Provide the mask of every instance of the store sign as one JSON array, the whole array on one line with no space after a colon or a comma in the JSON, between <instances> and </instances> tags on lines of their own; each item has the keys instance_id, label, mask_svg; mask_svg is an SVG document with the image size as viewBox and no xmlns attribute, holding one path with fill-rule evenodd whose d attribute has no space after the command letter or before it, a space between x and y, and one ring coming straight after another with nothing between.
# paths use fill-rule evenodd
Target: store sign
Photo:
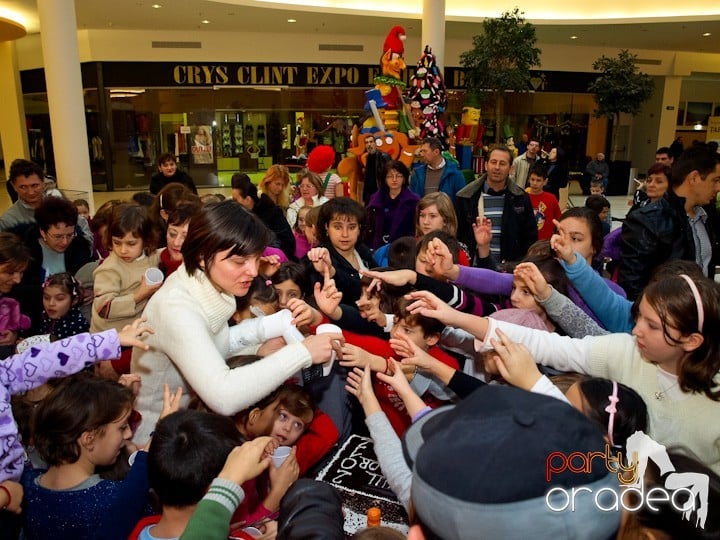
<instances>
[{"instance_id":1,"label":"store sign","mask_svg":"<svg viewBox=\"0 0 720 540\"><path fill-rule=\"evenodd\" d=\"M261 63L125 62L103 62L82 64L83 84L84 88L97 87L97 67L101 67L102 81L105 87L198 87L273 86L323 88L371 88L375 85L374 78L381 74L379 65L351 64ZM588 85L598 76L593 73L580 73L549 71L533 71L527 90L537 92L564 92L587 93ZM43 69L21 71L23 93L46 92ZM463 90L465 86L465 69L460 67L445 67L444 76L446 87L451 90ZM406 85L414 72L412 64L401 74Z\"/></svg>"}]
</instances>

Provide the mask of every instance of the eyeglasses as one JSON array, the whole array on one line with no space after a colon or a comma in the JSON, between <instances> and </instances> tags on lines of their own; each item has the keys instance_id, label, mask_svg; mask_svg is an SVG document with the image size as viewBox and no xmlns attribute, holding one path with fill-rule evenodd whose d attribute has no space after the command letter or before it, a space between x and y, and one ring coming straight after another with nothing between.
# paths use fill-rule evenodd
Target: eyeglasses
<instances>
[{"instance_id":1,"label":"eyeglasses","mask_svg":"<svg viewBox=\"0 0 720 540\"><path fill-rule=\"evenodd\" d=\"M73 232L74 233L64 234L54 234L46 233L47 236L54 240L59 241L64 239L69 240L71 240L77 236L77 233Z\"/></svg>"},{"instance_id":2,"label":"eyeglasses","mask_svg":"<svg viewBox=\"0 0 720 540\"><path fill-rule=\"evenodd\" d=\"M404 176L401 174L395 173L397 174L389 173L386 176L387 179L404 179Z\"/></svg>"}]
</instances>

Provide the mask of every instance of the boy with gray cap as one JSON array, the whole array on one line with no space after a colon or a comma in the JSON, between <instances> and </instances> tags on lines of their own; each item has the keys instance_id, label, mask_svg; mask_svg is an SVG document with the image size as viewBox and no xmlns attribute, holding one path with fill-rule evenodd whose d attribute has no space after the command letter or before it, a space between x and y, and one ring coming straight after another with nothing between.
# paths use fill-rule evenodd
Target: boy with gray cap
<instances>
[{"instance_id":1,"label":"boy with gray cap","mask_svg":"<svg viewBox=\"0 0 720 540\"><path fill-rule=\"evenodd\" d=\"M555 398L497 385L488 385L480 388L456 406L440 408L428 413L408 429L403 440L403 451L409 467L413 470L411 496L414 512L419 524L412 527L408 538L459 540L471 538L501 538L505 540L546 539L551 540L572 539L605 540L614 536L620 521L620 511L602 509L612 508L618 487L617 474L608 470L603 459L593 459L585 472L573 472L568 468L547 478L548 457L557 452L568 456L574 452L587 456L590 451L605 455L604 435L581 413Z\"/></svg>"}]
</instances>

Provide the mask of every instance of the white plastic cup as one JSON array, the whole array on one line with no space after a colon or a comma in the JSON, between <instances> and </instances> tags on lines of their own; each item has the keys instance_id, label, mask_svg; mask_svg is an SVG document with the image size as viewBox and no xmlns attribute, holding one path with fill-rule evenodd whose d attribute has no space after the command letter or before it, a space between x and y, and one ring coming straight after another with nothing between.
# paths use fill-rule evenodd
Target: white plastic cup
<instances>
[{"instance_id":1,"label":"white plastic cup","mask_svg":"<svg viewBox=\"0 0 720 540\"><path fill-rule=\"evenodd\" d=\"M272 459L273 464L275 468L280 468L290 454L292 449L291 447L287 446L278 446L274 451Z\"/></svg>"},{"instance_id":2,"label":"white plastic cup","mask_svg":"<svg viewBox=\"0 0 720 540\"><path fill-rule=\"evenodd\" d=\"M155 267L149 267L145 272L145 281L147 285L156 285L162 283L164 280L164 276L162 272L159 268Z\"/></svg>"},{"instance_id":3,"label":"white plastic cup","mask_svg":"<svg viewBox=\"0 0 720 540\"><path fill-rule=\"evenodd\" d=\"M340 334L342 331L337 325L333 324L325 323L317 326L316 331L316 335L331 333L336 333ZM332 369L333 364L336 358L336 352L333 350L331 357L329 361L323 364L323 376L328 376Z\"/></svg>"}]
</instances>

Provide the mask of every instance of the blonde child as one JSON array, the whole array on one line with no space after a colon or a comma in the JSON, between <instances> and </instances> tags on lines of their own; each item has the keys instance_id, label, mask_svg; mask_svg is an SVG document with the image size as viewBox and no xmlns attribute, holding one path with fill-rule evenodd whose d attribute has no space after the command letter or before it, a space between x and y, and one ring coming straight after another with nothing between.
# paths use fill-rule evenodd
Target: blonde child
<instances>
[{"instance_id":1,"label":"blonde child","mask_svg":"<svg viewBox=\"0 0 720 540\"><path fill-rule=\"evenodd\" d=\"M94 299L92 307L91 331L95 332L113 328L118 329L142 314L149 298L160 288L161 284L147 284L144 272L149 268L158 266L160 258L157 249L157 237L151 221L144 208L135 204L128 203L115 206L105 236L105 244L111 252L107 259L94 271ZM114 371L121 374L129 372L131 349L125 349L121 361L112 364ZM112 376L106 364L100 367L107 375Z\"/></svg>"},{"instance_id":2,"label":"blonde child","mask_svg":"<svg viewBox=\"0 0 720 540\"><path fill-rule=\"evenodd\" d=\"M90 324L78 307L82 300L82 292L80 284L71 274L65 272L52 275L46 279L42 286L43 300L43 309L40 334L50 334L58 339L62 339L89 331Z\"/></svg>"},{"instance_id":3,"label":"blonde child","mask_svg":"<svg viewBox=\"0 0 720 540\"><path fill-rule=\"evenodd\" d=\"M297 211L297 219L293 227L293 233L295 237L295 245L296 243L295 255L298 260L302 259L313 246L306 234L306 216L313 207L303 206Z\"/></svg>"}]
</instances>

